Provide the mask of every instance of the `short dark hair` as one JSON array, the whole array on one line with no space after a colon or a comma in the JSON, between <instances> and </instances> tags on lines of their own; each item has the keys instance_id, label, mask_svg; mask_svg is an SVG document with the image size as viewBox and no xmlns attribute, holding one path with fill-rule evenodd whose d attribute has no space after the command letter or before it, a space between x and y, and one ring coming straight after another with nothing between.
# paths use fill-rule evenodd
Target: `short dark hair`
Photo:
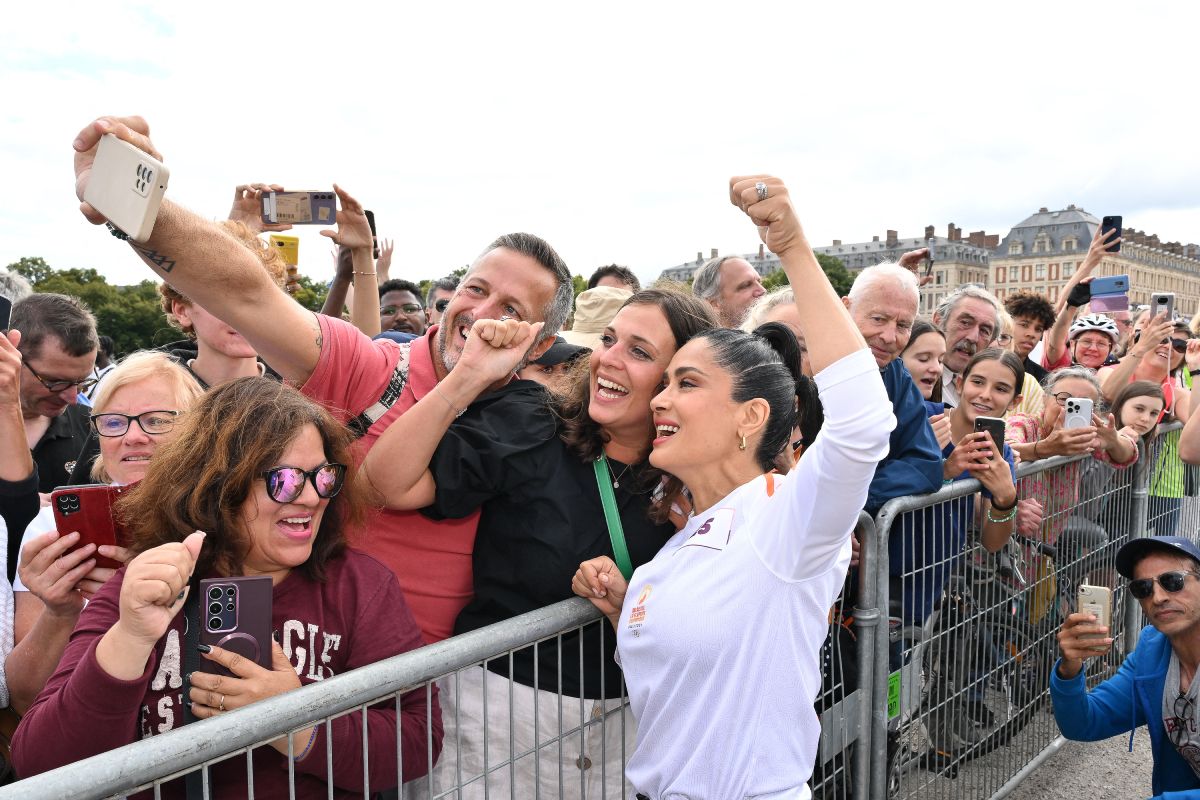
<instances>
[{"instance_id":1,"label":"short dark hair","mask_svg":"<svg viewBox=\"0 0 1200 800\"><path fill-rule=\"evenodd\" d=\"M801 379L801 354L796 337L788 327L779 323L770 322L763 325L750 334L734 329L717 328L700 333L696 338L708 342L715 363L728 373L732 381L731 399L738 404L759 397L769 404L768 419L754 456L759 466L766 471L773 470L775 459L789 444L792 431L797 422Z\"/></svg>"},{"instance_id":2,"label":"short dark hair","mask_svg":"<svg viewBox=\"0 0 1200 800\"><path fill-rule=\"evenodd\" d=\"M95 352L99 347L95 318L83 302L77 297L51 293L35 293L20 300L13 305L10 320L10 328L21 331L22 337L19 349L24 357L39 354L43 342L50 337L56 339L67 354L72 357L84 356Z\"/></svg>"},{"instance_id":3,"label":"short dark hair","mask_svg":"<svg viewBox=\"0 0 1200 800\"><path fill-rule=\"evenodd\" d=\"M434 293L439 290L453 292L457 290L459 283L459 277L454 275L451 275L432 281L425 297L425 304L426 308L434 306Z\"/></svg>"},{"instance_id":4,"label":"short dark hair","mask_svg":"<svg viewBox=\"0 0 1200 800\"><path fill-rule=\"evenodd\" d=\"M411 293L416 301L420 302L422 298L422 294L419 287L410 281L402 279L391 279L379 285L378 289L380 298L386 293L394 291L406 291Z\"/></svg>"},{"instance_id":5,"label":"short dark hair","mask_svg":"<svg viewBox=\"0 0 1200 800\"><path fill-rule=\"evenodd\" d=\"M1005 301L1004 306L1009 315L1014 318L1021 317L1032 319L1043 323L1043 328L1048 329L1053 326L1056 318L1052 304L1041 294L1027 290L1023 290L1008 297Z\"/></svg>"},{"instance_id":6,"label":"short dark hair","mask_svg":"<svg viewBox=\"0 0 1200 800\"><path fill-rule=\"evenodd\" d=\"M484 251L480 257L496 249L505 248L529 257L554 274L557 286L554 296L543 311L544 326L538 340L540 342L552 337L556 334L565 322L572 308L574 297L572 276L565 262L548 242L533 234L518 232L503 235L494 240Z\"/></svg>"},{"instance_id":7,"label":"short dark hair","mask_svg":"<svg viewBox=\"0 0 1200 800\"><path fill-rule=\"evenodd\" d=\"M197 529L209 534L197 565L198 574L239 575L249 544L241 525L240 511L263 472L277 464L279 457L305 426L312 424L320 434L328 461L347 465L348 473L342 491L328 502L309 557L300 568L312 580L323 581L325 565L346 547L345 530L361 518L361 490L354 479L353 461L349 451L352 435L329 412L290 386L265 377L240 378L208 391L180 421L178 435L158 448L147 476L119 501L116 508L129 533L135 553L169 542L178 542Z\"/></svg>"},{"instance_id":8,"label":"short dark hair","mask_svg":"<svg viewBox=\"0 0 1200 800\"><path fill-rule=\"evenodd\" d=\"M640 281L629 268L615 264L611 264L597 268L588 280L587 289L595 288L601 279L611 276L616 278L632 287L632 291L636 293L641 290Z\"/></svg>"}]
</instances>

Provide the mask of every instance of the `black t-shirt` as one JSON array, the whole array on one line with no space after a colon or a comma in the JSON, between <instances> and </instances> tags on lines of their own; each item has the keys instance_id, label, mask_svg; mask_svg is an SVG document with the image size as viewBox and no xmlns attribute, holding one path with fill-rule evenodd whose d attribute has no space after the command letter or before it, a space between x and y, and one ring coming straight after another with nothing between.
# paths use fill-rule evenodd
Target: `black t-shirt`
<instances>
[{"instance_id":1,"label":"black t-shirt","mask_svg":"<svg viewBox=\"0 0 1200 800\"><path fill-rule=\"evenodd\" d=\"M1040 385L1044 380L1048 372L1043 366L1027 357L1025 357L1023 363L1025 371L1034 376Z\"/></svg>"},{"instance_id":2,"label":"black t-shirt","mask_svg":"<svg viewBox=\"0 0 1200 800\"><path fill-rule=\"evenodd\" d=\"M547 392L535 382L516 381L478 400L447 432L430 462L437 485L435 502L422 512L434 519L462 517L482 508L473 555L474 597L456 620L455 634L474 630L572 597L571 580L581 561L613 553L593 465L570 452L562 441ZM614 490L631 561L635 567L650 560L674 532L671 524L655 525L647 515L652 487L642 487L639 478L645 464L631 467ZM609 697L619 697L622 676L613 658L615 635L606 621L587 626L584 632L582 692L588 698ZM563 694L581 696L579 635L562 636L562 665L556 639L537 646L537 687L556 692L561 668ZM534 648L527 648L513 657L513 677L519 683L534 686ZM496 673L508 674L508 659L500 659L488 665ZM626 465L610 460L612 471L620 476Z\"/></svg>"},{"instance_id":3,"label":"black t-shirt","mask_svg":"<svg viewBox=\"0 0 1200 800\"><path fill-rule=\"evenodd\" d=\"M58 486L69 485L72 472L88 438L90 429L89 420L90 412L87 407L70 404L63 413L52 419L49 427L32 450L32 457L37 467L39 478L39 492L48 493Z\"/></svg>"}]
</instances>

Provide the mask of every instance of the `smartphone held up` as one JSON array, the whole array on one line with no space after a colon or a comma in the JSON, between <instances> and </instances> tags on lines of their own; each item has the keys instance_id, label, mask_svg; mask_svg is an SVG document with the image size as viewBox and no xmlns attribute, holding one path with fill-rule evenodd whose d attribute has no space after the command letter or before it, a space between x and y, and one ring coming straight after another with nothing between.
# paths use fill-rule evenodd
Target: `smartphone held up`
<instances>
[{"instance_id":1,"label":"smartphone held up","mask_svg":"<svg viewBox=\"0 0 1200 800\"><path fill-rule=\"evenodd\" d=\"M264 223L272 224L313 225L333 225L336 221L337 200L334 191L307 191L265 192L262 196L262 218Z\"/></svg>"}]
</instances>

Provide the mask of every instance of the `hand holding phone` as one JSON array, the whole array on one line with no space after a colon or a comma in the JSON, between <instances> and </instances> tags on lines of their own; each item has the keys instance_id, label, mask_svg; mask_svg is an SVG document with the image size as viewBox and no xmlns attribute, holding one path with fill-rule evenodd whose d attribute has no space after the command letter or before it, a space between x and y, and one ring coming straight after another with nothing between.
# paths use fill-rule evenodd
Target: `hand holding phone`
<instances>
[{"instance_id":1,"label":"hand holding phone","mask_svg":"<svg viewBox=\"0 0 1200 800\"><path fill-rule=\"evenodd\" d=\"M56 528L62 534L77 532L81 536L76 547L87 544L127 546L124 528L115 518L113 512L113 504L128 487L95 484L60 488L51 492L51 502ZM96 554L96 566L117 569L123 566L119 561Z\"/></svg>"},{"instance_id":2,"label":"hand holding phone","mask_svg":"<svg viewBox=\"0 0 1200 800\"><path fill-rule=\"evenodd\" d=\"M272 669L272 620L273 586L271 576L237 576L228 578L207 579L200 581L200 595L198 607L200 612L200 644L219 647L236 654L266 669ZM233 673L217 662L207 662L202 671L234 677Z\"/></svg>"},{"instance_id":3,"label":"hand holding phone","mask_svg":"<svg viewBox=\"0 0 1200 800\"><path fill-rule=\"evenodd\" d=\"M1111 238L1117 239L1121 236L1123 223L1122 216L1118 215L1103 217L1101 227L1101 234L1102 240L1111 231L1115 231L1115 235ZM1114 241L1105 247L1105 252L1115 253L1120 251L1121 245L1120 241Z\"/></svg>"},{"instance_id":4,"label":"hand holding phone","mask_svg":"<svg viewBox=\"0 0 1200 800\"><path fill-rule=\"evenodd\" d=\"M995 456L1001 456L1003 453L1004 442L1006 430L1006 423L1003 418L980 416L974 420L974 428L975 432L985 432L990 435L995 446Z\"/></svg>"},{"instance_id":5,"label":"hand holding phone","mask_svg":"<svg viewBox=\"0 0 1200 800\"><path fill-rule=\"evenodd\" d=\"M0 294L0 332L7 332L9 328L12 304L10 299Z\"/></svg>"},{"instance_id":6,"label":"hand holding phone","mask_svg":"<svg viewBox=\"0 0 1200 800\"><path fill-rule=\"evenodd\" d=\"M1066 402L1063 429L1074 429L1090 427L1093 423L1093 401L1089 398L1069 397Z\"/></svg>"},{"instance_id":7,"label":"hand holding phone","mask_svg":"<svg viewBox=\"0 0 1200 800\"><path fill-rule=\"evenodd\" d=\"M1081 584L1078 588L1077 612L1081 613L1090 614L1096 617L1095 625L1103 625L1111 631L1111 622L1112 594L1110 589L1106 587ZM1105 639L1105 634L1080 634L1079 639Z\"/></svg>"},{"instance_id":8,"label":"hand holding phone","mask_svg":"<svg viewBox=\"0 0 1200 800\"><path fill-rule=\"evenodd\" d=\"M85 191L82 199L111 224L134 241L145 242L151 234L168 181L169 171L159 160L110 133L104 135L99 141Z\"/></svg>"},{"instance_id":9,"label":"hand holding phone","mask_svg":"<svg viewBox=\"0 0 1200 800\"><path fill-rule=\"evenodd\" d=\"M1153 318L1165 313L1167 321L1173 321L1175 317L1175 294L1171 292L1166 292L1162 293L1155 293L1151 296L1149 316Z\"/></svg>"},{"instance_id":10,"label":"hand holding phone","mask_svg":"<svg viewBox=\"0 0 1200 800\"><path fill-rule=\"evenodd\" d=\"M926 268L924 273L924 277L929 277L931 274L935 260L934 255L935 239L931 238L927 240L926 246L927 250L926 261Z\"/></svg>"},{"instance_id":11,"label":"hand holding phone","mask_svg":"<svg viewBox=\"0 0 1200 800\"><path fill-rule=\"evenodd\" d=\"M265 224L312 225L334 225L336 220L336 194L332 191L272 191L262 194L262 219Z\"/></svg>"}]
</instances>

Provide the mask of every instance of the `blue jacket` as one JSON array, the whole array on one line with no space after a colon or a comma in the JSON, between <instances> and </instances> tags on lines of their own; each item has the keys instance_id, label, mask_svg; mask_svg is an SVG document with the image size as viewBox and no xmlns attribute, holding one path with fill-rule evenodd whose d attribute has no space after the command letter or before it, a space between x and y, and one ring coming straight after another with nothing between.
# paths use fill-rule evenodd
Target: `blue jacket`
<instances>
[{"instance_id":1,"label":"blue jacket","mask_svg":"<svg viewBox=\"0 0 1200 800\"><path fill-rule=\"evenodd\" d=\"M1117 674L1088 693L1083 669L1072 681L1059 678L1056 664L1051 674L1050 690L1056 722L1064 735L1071 740L1092 741L1106 739L1147 724L1150 733L1153 757L1152 790L1155 797L1165 800L1197 800L1200 796L1200 780L1166 736L1162 719L1162 696L1171 653L1170 640L1151 626L1147 626L1142 632L1135 650L1126 657Z\"/></svg>"},{"instance_id":2,"label":"blue jacket","mask_svg":"<svg viewBox=\"0 0 1200 800\"><path fill-rule=\"evenodd\" d=\"M885 460L879 463L870 485L865 509L873 516L885 502L896 497L934 492L942 486L942 455L928 420L924 401L901 358L896 358L880 371L896 420L896 426L891 435L889 452Z\"/></svg>"}]
</instances>

